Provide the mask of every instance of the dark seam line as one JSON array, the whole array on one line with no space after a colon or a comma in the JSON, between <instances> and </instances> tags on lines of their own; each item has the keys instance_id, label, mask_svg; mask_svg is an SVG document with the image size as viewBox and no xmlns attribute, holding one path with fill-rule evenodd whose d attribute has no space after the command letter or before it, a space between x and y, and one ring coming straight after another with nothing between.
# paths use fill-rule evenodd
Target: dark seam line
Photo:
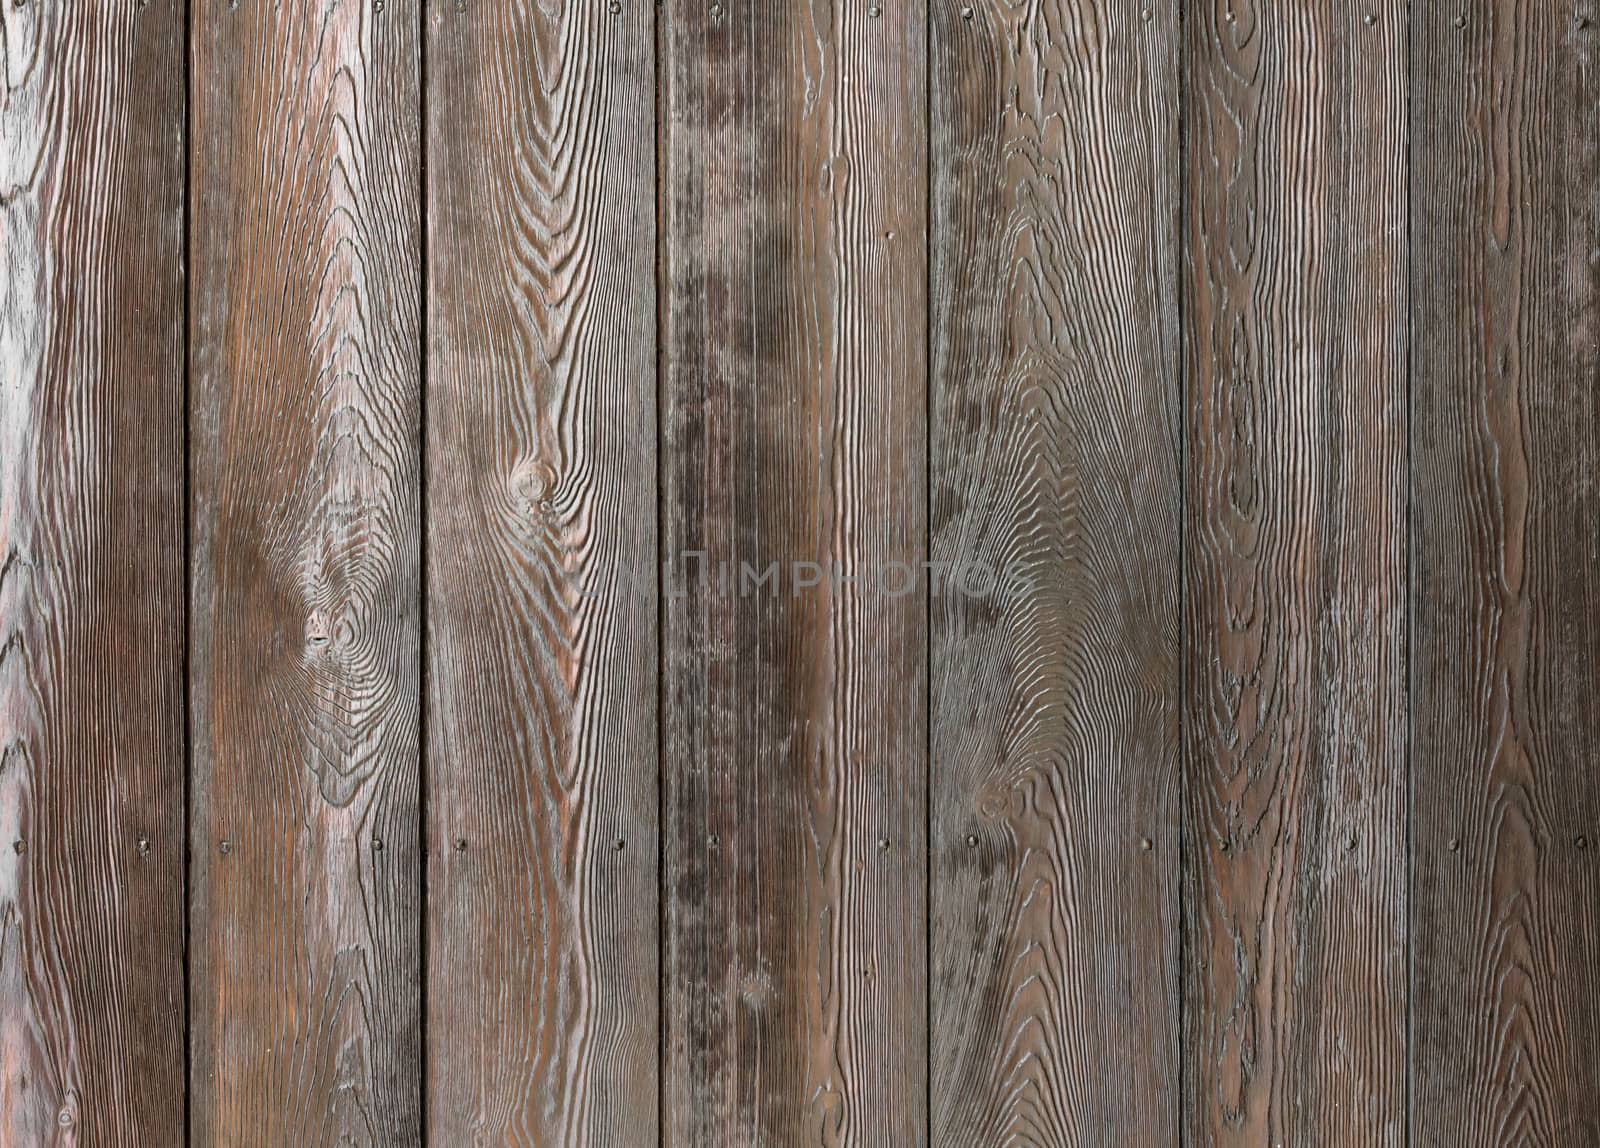
<instances>
[{"instance_id":1,"label":"dark seam line","mask_svg":"<svg viewBox=\"0 0 1600 1148\"><path fill-rule=\"evenodd\" d=\"M934 925L933 836L934 769L933 764L933 605L931 587L925 587L924 604L924 868L925 1132L929 1144L933 1143L933 969L931 937ZM924 419L924 546L926 563L932 563L933 549L932 485L933 479L934 390L933 269L934 257L933 230L933 16L930 8L924 31L925 190L924 216L925 372Z\"/></svg>"},{"instance_id":2,"label":"dark seam line","mask_svg":"<svg viewBox=\"0 0 1600 1148\"><path fill-rule=\"evenodd\" d=\"M420 904L418 1033L420 1038L418 1116L422 1144L428 1144L430 1043L428 1038L430 965L429 938L431 919L428 858L429 707L431 677L429 671L429 535L428 409L429 367L428 359L430 198L428 192L428 59L427 0L418 5L419 256L418 401L419 564L418 653L419 684L417 821Z\"/></svg>"},{"instance_id":3,"label":"dark seam line","mask_svg":"<svg viewBox=\"0 0 1600 1148\"><path fill-rule=\"evenodd\" d=\"M183 1017L184 1094L183 1125L184 1144L192 1144L193 1048L191 950L192 908L192 780L193 771L192 638L193 593L191 404L192 312L191 210L193 162L193 1L184 4L184 58L188 65L184 79L184 156L181 251L184 294L183 328L184 352L182 388L183 400L183 499L184 607L182 649L183 715L184 730L182 796L183 800L183 930L181 960L184 986Z\"/></svg>"},{"instance_id":4,"label":"dark seam line","mask_svg":"<svg viewBox=\"0 0 1600 1148\"><path fill-rule=\"evenodd\" d=\"M1178 857L1177 1110L1177 1139L1180 1147L1188 1142L1187 1127L1188 1070L1185 1057L1187 1045L1187 987L1189 966L1187 829L1189 808L1188 659L1190 644L1187 547L1189 500L1188 334L1185 321L1187 286L1188 200L1189 62L1186 10L1180 0L1174 49L1178 107L1178 150L1175 288L1177 296L1177 361L1179 486L1178 573L1179 619L1178 682Z\"/></svg>"},{"instance_id":5,"label":"dark seam line","mask_svg":"<svg viewBox=\"0 0 1600 1148\"><path fill-rule=\"evenodd\" d=\"M665 739L666 655L666 617L663 581L666 542L664 398L666 316L664 282L667 237L666 226L666 189L663 178L663 135L665 131L663 69L665 54L662 0L656 0L652 10L652 49L655 72L653 112L656 213L654 285L655 297L655 396L656 610L657 671L656 692L657 806L657 1078L657 1145L664 1146L667 1140L666 1099L667 1051L667 949L668 927L666 851L667 795Z\"/></svg>"},{"instance_id":6,"label":"dark seam line","mask_svg":"<svg viewBox=\"0 0 1600 1148\"><path fill-rule=\"evenodd\" d=\"M1406 11L1406 231L1406 368L1405 372L1406 434L1405 459L1406 506L1405 664L1406 684L1406 762L1406 875L1405 940L1407 977L1405 1015L1405 1067L1403 1091L1406 1145L1412 1144L1414 1136L1413 1086L1415 1021L1414 1014L1415 967L1413 910L1415 883L1415 798L1414 775L1415 746L1414 577L1415 564L1414 525L1414 371L1413 348L1415 293L1413 226L1414 53L1413 12L1409 2Z\"/></svg>"}]
</instances>

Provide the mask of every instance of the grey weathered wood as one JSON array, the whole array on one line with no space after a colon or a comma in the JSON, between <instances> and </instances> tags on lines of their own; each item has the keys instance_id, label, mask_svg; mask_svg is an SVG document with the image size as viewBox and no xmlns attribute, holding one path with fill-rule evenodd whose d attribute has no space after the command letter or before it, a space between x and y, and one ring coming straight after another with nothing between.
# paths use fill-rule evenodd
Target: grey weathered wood
<instances>
[{"instance_id":1,"label":"grey weathered wood","mask_svg":"<svg viewBox=\"0 0 1600 1148\"><path fill-rule=\"evenodd\" d=\"M932 602L932 1068L934 1141L941 1145L1175 1143L1179 1065L1179 636L1178 47L1181 37L1177 5L959 2L933 3L932 458L933 558L952 572ZM1005 571L999 591L985 592L987 572Z\"/></svg>"},{"instance_id":2,"label":"grey weathered wood","mask_svg":"<svg viewBox=\"0 0 1600 1148\"><path fill-rule=\"evenodd\" d=\"M925 627L922 595L887 596L872 585L796 586L794 562L872 578L896 561L915 568L925 556L925 11L912 5L669 0L662 29L664 202L663 534L669 565L664 624L665 1141L674 1145L749 1143L925 1143ZM740 563L759 576L776 561L778 582L741 596Z\"/></svg>"},{"instance_id":3,"label":"grey weathered wood","mask_svg":"<svg viewBox=\"0 0 1600 1148\"><path fill-rule=\"evenodd\" d=\"M1186 803L1185 1135L1192 1144L1402 1144L1405 1135L1406 935L1406 6L1397 0L1352 5L1322 0L1307 4L1221 3L1187 10L1185 325L1187 414L1185 691Z\"/></svg>"},{"instance_id":4,"label":"grey weathered wood","mask_svg":"<svg viewBox=\"0 0 1600 1148\"><path fill-rule=\"evenodd\" d=\"M603 0L559 5L436 5L430 25L428 84L429 800L429 1126L437 1143L644 1145L657 1143L658 846L654 5L629 0L612 14Z\"/></svg>"},{"instance_id":5,"label":"grey weathered wood","mask_svg":"<svg viewBox=\"0 0 1600 1148\"><path fill-rule=\"evenodd\" d=\"M193 844L191 961L193 1142L198 1144L399 1145L420 1143L419 564L420 315L419 14L409 3L202 1L193 10L191 359Z\"/></svg>"},{"instance_id":6,"label":"grey weathered wood","mask_svg":"<svg viewBox=\"0 0 1600 1148\"><path fill-rule=\"evenodd\" d=\"M183 1137L183 268L183 7L168 0L122 5L8 2L0 10L0 536L0 1144L173 1145Z\"/></svg>"},{"instance_id":7,"label":"grey weathered wood","mask_svg":"<svg viewBox=\"0 0 1600 1148\"><path fill-rule=\"evenodd\" d=\"M1595 407L1600 361L1600 245L1596 238L1600 33L1593 8L1494 1L1470 5L1412 7L1413 495L1415 544L1414 921L1411 1143L1573 1145L1600 1143L1600 829L1595 747L1600 735L1600 484L1600 416Z\"/></svg>"}]
</instances>

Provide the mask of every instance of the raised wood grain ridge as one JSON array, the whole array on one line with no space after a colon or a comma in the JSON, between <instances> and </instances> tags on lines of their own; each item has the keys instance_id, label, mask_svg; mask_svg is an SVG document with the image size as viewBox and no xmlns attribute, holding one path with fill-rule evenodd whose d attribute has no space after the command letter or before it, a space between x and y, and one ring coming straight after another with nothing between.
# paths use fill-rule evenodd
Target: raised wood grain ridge
<instances>
[{"instance_id":1,"label":"raised wood grain ridge","mask_svg":"<svg viewBox=\"0 0 1600 1148\"><path fill-rule=\"evenodd\" d=\"M1600 14L1592 6L1495 1L1466 5L1418 5L1412 9L1414 410L1412 492L1415 509L1414 950L1411 1144L1600 1145L1600 831L1595 745L1600 738L1600 428L1596 384L1600 371Z\"/></svg>"},{"instance_id":2,"label":"raised wood grain ridge","mask_svg":"<svg viewBox=\"0 0 1600 1148\"><path fill-rule=\"evenodd\" d=\"M1395 1145L1405 1140L1406 860L1406 6L1398 0L1289 4L1215 0L1187 11L1185 350L1187 399L1185 705L1186 810L1185 1127L1190 1144Z\"/></svg>"},{"instance_id":3,"label":"raised wood grain ridge","mask_svg":"<svg viewBox=\"0 0 1600 1148\"><path fill-rule=\"evenodd\" d=\"M925 14L917 4L668 0L662 32L665 362L663 366L664 676L665 986L664 1139L667 1144L926 1144L925 903L925 630L921 595L880 593L875 578L896 561L914 570L925 557ZM758 587L741 578L742 563L758 578L776 561L775 581ZM832 571L869 582L830 586Z\"/></svg>"},{"instance_id":4,"label":"raised wood grain ridge","mask_svg":"<svg viewBox=\"0 0 1600 1148\"><path fill-rule=\"evenodd\" d=\"M191 308L193 846L191 956L193 1142L199 1145L407 1145L421 1142L419 753L420 143L419 18L410 5L350 0L202 0L193 11Z\"/></svg>"},{"instance_id":5,"label":"raised wood grain ridge","mask_svg":"<svg viewBox=\"0 0 1600 1148\"><path fill-rule=\"evenodd\" d=\"M932 556L948 580L932 597L932 1139L941 1145L1174 1143L1178 1133L1180 440L1178 310L1178 6L1044 1L1023 5L938 1L932 7ZM998 591L983 592L994 571L1004 571Z\"/></svg>"},{"instance_id":6,"label":"raised wood grain ridge","mask_svg":"<svg viewBox=\"0 0 1600 1148\"><path fill-rule=\"evenodd\" d=\"M170 0L136 5L8 3L0 9L0 466L0 1145L172 1146L183 1138L183 373L183 8Z\"/></svg>"},{"instance_id":7,"label":"raised wood grain ridge","mask_svg":"<svg viewBox=\"0 0 1600 1148\"><path fill-rule=\"evenodd\" d=\"M655 45L653 4L576 1L534 5L436 5L429 23L428 84L429 801L429 1135L440 1144L644 1145L658 1142L658 801L656 553Z\"/></svg>"}]
</instances>

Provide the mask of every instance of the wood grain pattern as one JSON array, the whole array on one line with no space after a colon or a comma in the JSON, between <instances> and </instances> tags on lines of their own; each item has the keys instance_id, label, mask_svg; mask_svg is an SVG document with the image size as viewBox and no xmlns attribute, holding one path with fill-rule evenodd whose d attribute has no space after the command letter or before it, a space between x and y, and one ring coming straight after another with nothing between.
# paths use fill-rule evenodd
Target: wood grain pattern
<instances>
[{"instance_id":1,"label":"wood grain pattern","mask_svg":"<svg viewBox=\"0 0 1600 1148\"><path fill-rule=\"evenodd\" d=\"M934 1141L941 1145L1174 1143L1177 1139L1179 939L1179 623L1178 6L1128 3L939 3L933 4L932 557L952 574L932 602L932 1072ZM984 593L985 574L960 578L961 568L1004 573L998 592Z\"/></svg>"},{"instance_id":2,"label":"wood grain pattern","mask_svg":"<svg viewBox=\"0 0 1600 1148\"><path fill-rule=\"evenodd\" d=\"M669 0L663 32L665 197L664 540L668 571L664 601L665 1141L671 1144L925 1144L925 634L921 594L882 592L877 579L894 561L915 572L925 553L925 12L916 4ZM776 561L775 582L752 585Z\"/></svg>"},{"instance_id":3,"label":"wood grain pattern","mask_svg":"<svg viewBox=\"0 0 1600 1148\"><path fill-rule=\"evenodd\" d=\"M1286 4L1217 0L1189 9L1185 319L1188 450L1186 485L1186 959L1187 1133L1194 1144L1400 1144L1405 1137L1406 857L1406 7L1396 0Z\"/></svg>"},{"instance_id":4,"label":"wood grain pattern","mask_svg":"<svg viewBox=\"0 0 1600 1148\"><path fill-rule=\"evenodd\" d=\"M419 16L401 3L204 1L193 12L192 310L191 314L193 846L192 975L192 1125L195 1144L399 1145L420 1143L420 889L418 824L420 315Z\"/></svg>"},{"instance_id":5,"label":"wood grain pattern","mask_svg":"<svg viewBox=\"0 0 1600 1148\"><path fill-rule=\"evenodd\" d=\"M0 1145L172 1145L183 1137L183 279L183 8L157 0L149 5L10 3L0 9L0 562Z\"/></svg>"},{"instance_id":6,"label":"wood grain pattern","mask_svg":"<svg viewBox=\"0 0 1600 1148\"><path fill-rule=\"evenodd\" d=\"M633 0L618 6L573 2L436 7L429 23L429 664L429 1134L441 1144L640 1145L657 1143L658 846L654 5Z\"/></svg>"},{"instance_id":7,"label":"wood grain pattern","mask_svg":"<svg viewBox=\"0 0 1600 1148\"><path fill-rule=\"evenodd\" d=\"M1414 504L1415 508L1415 920L1412 1144L1586 1145L1600 1143L1600 846L1594 746L1600 734L1600 421L1595 384L1600 372L1600 36L1593 7L1493 2L1413 8Z\"/></svg>"}]
</instances>

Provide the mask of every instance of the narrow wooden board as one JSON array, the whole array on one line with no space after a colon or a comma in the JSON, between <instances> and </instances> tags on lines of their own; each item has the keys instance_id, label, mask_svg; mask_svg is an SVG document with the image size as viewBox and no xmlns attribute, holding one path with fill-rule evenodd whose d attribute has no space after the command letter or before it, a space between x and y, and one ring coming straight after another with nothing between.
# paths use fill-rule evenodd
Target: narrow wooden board
<instances>
[{"instance_id":1,"label":"narrow wooden board","mask_svg":"<svg viewBox=\"0 0 1600 1148\"><path fill-rule=\"evenodd\" d=\"M166 1145L182 1143L184 1111L183 323L184 13L180 3L67 4L7 1L0 10L0 364L0 1144Z\"/></svg>"},{"instance_id":2,"label":"narrow wooden board","mask_svg":"<svg viewBox=\"0 0 1600 1148\"><path fill-rule=\"evenodd\" d=\"M926 767L924 599L891 562L915 572L925 557L926 12L915 4L669 0L662 37L665 228L664 505L665 1035L664 1136L669 1145L771 1143L926 1143L925 873ZM830 585L834 569L868 583Z\"/></svg>"},{"instance_id":3,"label":"narrow wooden board","mask_svg":"<svg viewBox=\"0 0 1600 1148\"><path fill-rule=\"evenodd\" d=\"M1600 16L1592 8L1494 1L1413 8L1413 499L1415 508L1414 955L1411 1143L1418 1145L1600 1143L1600 830L1595 747L1600 737L1600 419L1596 383L1600 375Z\"/></svg>"},{"instance_id":4,"label":"narrow wooden board","mask_svg":"<svg viewBox=\"0 0 1600 1148\"><path fill-rule=\"evenodd\" d=\"M419 747L420 308L419 17L414 6L395 2L203 0L193 10L191 407L193 812L192 817L192 1133L195 1144L407 1145L421 1142Z\"/></svg>"},{"instance_id":5,"label":"narrow wooden board","mask_svg":"<svg viewBox=\"0 0 1600 1148\"><path fill-rule=\"evenodd\" d=\"M1397 0L1263 4L1237 0L1189 7L1187 17L1185 346L1188 431L1186 495L1186 1136L1195 1144L1402 1144L1406 1133L1406 325L1406 6Z\"/></svg>"},{"instance_id":6,"label":"narrow wooden board","mask_svg":"<svg viewBox=\"0 0 1600 1148\"><path fill-rule=\"evenodd\" d=\"M647 0L544 5L435 4L429 21L428 86L429 797L429 1128L438 1144L654 1145L658 1129L658 864L656 355L655 8Z\"/></svg>"},{"instance_id":7,"label":"narrow wooden board","mask_svg":"<svg viewBox=\"0 0 1600 1148\"><path fill-rule=\"evenodd\" d=\"M932 11L932 553L946 580L932 600L932 1079L934 1143L950 1148L1017 1143L1107 1145L1176 1143L1179 1081L1180 457L1178 302L1178 5L935 2Z\"/></svg>"}]
</instances>

